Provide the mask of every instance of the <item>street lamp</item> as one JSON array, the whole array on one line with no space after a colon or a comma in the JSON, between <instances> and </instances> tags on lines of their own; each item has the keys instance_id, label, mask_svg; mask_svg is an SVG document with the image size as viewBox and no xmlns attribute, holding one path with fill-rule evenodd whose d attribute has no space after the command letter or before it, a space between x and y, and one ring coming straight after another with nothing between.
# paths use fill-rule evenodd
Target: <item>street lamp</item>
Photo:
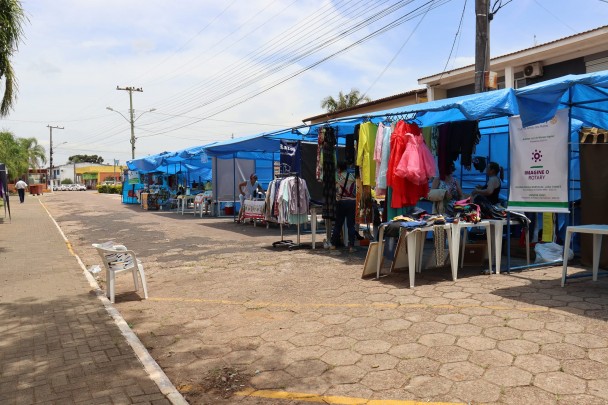
<instances>
[{"instance_id":1,"label":"street lamp","mask_svg":"<svg viewBox=\"0 0 608 405\"><path fill-rule=\"evenodd\" d=\"M109 106L105 108L110 111L115 112L121 115L126 121L130 123L131 131L131 138L130 140L132 152L132 159L136 158L135 157L135 140L136 140L134 132L134 123L143 115L148 112L152 112L157 109L153 108L143 112L135 118L133 116L134 109L130 109L130 119L120 112Z\"/></svg>"}]
</instances>

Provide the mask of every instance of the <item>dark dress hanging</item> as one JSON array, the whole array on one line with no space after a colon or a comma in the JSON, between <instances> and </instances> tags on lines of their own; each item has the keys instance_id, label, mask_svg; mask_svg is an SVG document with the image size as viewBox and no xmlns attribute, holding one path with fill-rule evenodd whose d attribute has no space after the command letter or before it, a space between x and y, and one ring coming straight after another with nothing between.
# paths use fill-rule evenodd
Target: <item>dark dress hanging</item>
<instances>
[{"instance_id":1,"label":"dark dress hanging","mask_svg":"<svg viewBox=\"0 0 608 405\"><path fill-rule=\"evenodd\" d=\"M323 187L323 200L322 218L333 220L335 219L336 200L336 190L335 179L336 171L335 150L337 139L335 128L327 127L325 130L321 153L323 154L323 173L322 177Z\"/></svg>"}]
</instances>

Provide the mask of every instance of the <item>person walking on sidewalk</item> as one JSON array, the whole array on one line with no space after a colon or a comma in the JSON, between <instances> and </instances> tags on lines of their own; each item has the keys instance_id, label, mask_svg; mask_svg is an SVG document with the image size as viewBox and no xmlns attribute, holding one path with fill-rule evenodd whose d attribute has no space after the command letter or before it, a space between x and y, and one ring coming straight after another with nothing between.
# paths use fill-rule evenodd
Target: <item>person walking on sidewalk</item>
<instances>
[{"instance_id":1,"label":"person walking on sidewalk","mask_svg":"<svg viewBox=\"0 0 608 405\"><path fill-rule=\"evenodd\" d=\"M19 195L20 203L24 203L25 194L25 190L28 188L28 184L24 181L21 179L15 184L15 188L17 189Z\"/></svg>"}]
</instances>

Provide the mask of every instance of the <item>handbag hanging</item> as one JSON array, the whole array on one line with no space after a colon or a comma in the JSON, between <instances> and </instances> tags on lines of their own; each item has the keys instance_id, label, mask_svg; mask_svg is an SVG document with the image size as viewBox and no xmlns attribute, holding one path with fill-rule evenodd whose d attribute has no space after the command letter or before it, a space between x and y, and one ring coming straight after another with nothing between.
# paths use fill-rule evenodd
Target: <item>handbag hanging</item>
<instances>
[{"instance_id":1,"label":"handbag hanging","mask_svg":"<svg viewBox=\"0 0 608 405\"><path fill-rule=\"evenodd\" d=\"M428 191L427 199L430 201L435 202L439 202L444 200L445 199L447 190L443 189L432 189Z\"/></svg>"}]
</instances>

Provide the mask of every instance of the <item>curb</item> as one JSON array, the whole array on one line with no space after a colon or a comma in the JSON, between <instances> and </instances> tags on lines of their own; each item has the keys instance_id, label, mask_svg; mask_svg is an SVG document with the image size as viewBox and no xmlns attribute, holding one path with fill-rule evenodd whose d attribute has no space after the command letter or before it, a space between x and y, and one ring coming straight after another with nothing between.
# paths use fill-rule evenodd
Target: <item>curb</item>
<instances>
[{"instance_id":1,"label":"curb","mask_svg":"<svg viewBox=\"0 0 608 405\"><path fill-rule=\"evenodd\" d=\"M84 275L98 298L103 304L107 312L113 319L128 343L132 348L149 376L156 384L160 390L173 405L188 405L188 403L168 378L164 372L129 326L121 315L119 311L115 308L102 291L94 277L90 273L80 258L74 251L70 242L65 235L60 227L39 197L38 199L41 205L57 228L60 234L64 240L71 255L75 257L82 270Z\"/></svg>"}]
</instances>

